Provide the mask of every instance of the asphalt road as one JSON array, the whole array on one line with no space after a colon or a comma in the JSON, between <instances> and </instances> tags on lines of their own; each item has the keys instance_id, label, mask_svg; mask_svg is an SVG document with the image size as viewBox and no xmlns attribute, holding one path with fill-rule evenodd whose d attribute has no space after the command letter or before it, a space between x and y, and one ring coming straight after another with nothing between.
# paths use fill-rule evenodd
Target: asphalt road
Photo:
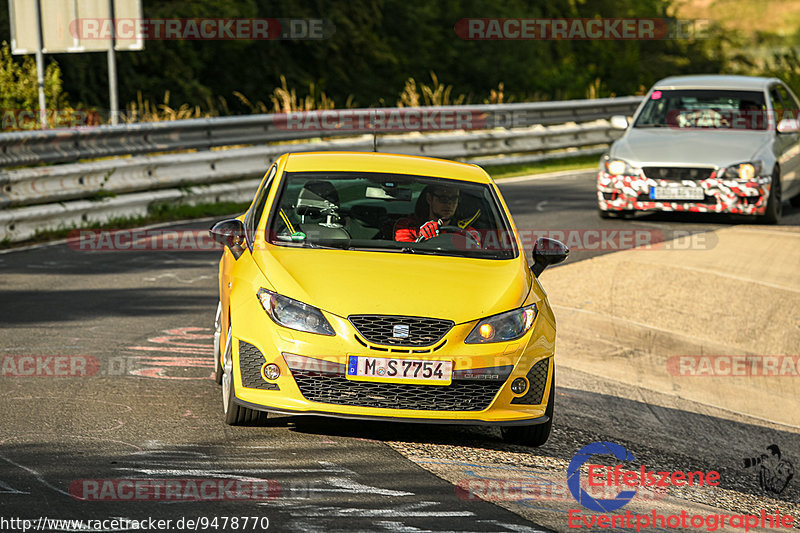
<instances>
[{"instance_id":1,"label":"asphalt road","mask_svg":"<svg viewBox=\"0 0 800 533\"><path fill-rule=\"evenodd\" d=\"M264 531L297 531L536 531L543 527L491 503L459 497L452 485L403 457L387 445L388 441L421 445L439 442L466 443L475 449L504 449L496 430L338 421L284 417L272 419L263 427L228 427L222 420L220 389L212 382L211 329L216 302L217 251L137 251L85 252L59 244L0 254L0 353L4 370L0 382L0 531L22 531L21 523L1 522L12 518L91 519L171 520L171 529L190 529L185 520L200 519L199 531ZM713 218L690 222L674 216L650 216L634 220L601 220L596 216L592 179L583 173L555 178L503 182L501 186L519 229L541 230L641 228L669 236L676 231L702 233L737 221ZM561 391L553 445L565 459L591 440L620 438L634 404L594 390L587 379L587 388ZM692 455L684 440L664 438L666 424L686 422L690 428L716 422L722 440L755 431L774 439L785 435L772 429L729 427L718 421L682 417L680 410L659 410L658 416L638 418L627 434L655 457ZM193 483L214 482L220 501L191 501ZM130 496L137 480L164 481L163 493ZM612 248L573 250L570 262L616 251ZM787 206L786 224L800 224L800 210ZM205 221L175 225L184 229L209 227ZM35 364L37 377L21 375ZM70 528L49 526L38 530L65 531ZM246 484L242 491L230 488L235 481ZM97 530L118 530L107 524Z\"/></svg>"}]
</instances>

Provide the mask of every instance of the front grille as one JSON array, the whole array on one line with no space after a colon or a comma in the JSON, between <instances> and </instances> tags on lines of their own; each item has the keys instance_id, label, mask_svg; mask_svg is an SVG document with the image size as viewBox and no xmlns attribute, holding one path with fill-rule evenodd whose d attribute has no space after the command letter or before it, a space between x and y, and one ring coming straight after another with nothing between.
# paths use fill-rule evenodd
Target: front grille
<instances>
[{"instance_id":1,"label":"front grille","mask_svg":"<svg viewBox=\"0 0 800 533\"><path fill-rule=\"evenodd\" d=\"M417 347L432 345L441 339L454 325L454 321L431 318L383 315L353 315L348 318L358 332L369 342L385 345ZM395 337L395 326L408 326L408 337Z\"/></svg>"},{"instance_id":2,"label":"front grille","mask_svg":"<svg viewBox=\"0 0 800 533\"><path fill-rule=\"evenodd\" d=\"M675 180L704 180L710 177L714 170L711 168L698 168L676 167L643 167L642 169L646 177L652 179Z\"/></svg>"},{"instance_id":3,"label":"front grille","mask_svg":"<svg viewBox=\"0 0 800 533\"><path fill-rule=\"evenodd\" d=\"M324 374L315 372L293 371L293 375L303 396L310 401L340 405L394 409L408 409L432 411L479 411L487 408L500 388L501 383L475 380L457 380L446 386L370 382L349 380L340 374Z\"/></svg>"},{"instance_id":4,"label":"front grille","mask_svg":"<svg viewBox=\"0 0 800 533\"><path fill-rule=\"evenodd\" d=\"M533 365L526 376L529 383L529 388L525 395L513 399L511 403L514 404L540 405L542 402L547 382L550 358L545 358Z\"/></svg>"},{"instance_id":5,"label":"front grille","mask_svg":"<svg viewBox=\"0 0 800 533\"><path fill-rule=\"evenodd\" d=\"M244 387L265 390L279 390L278 384L270 383L264 380L261 374L261 368L266 361L263 355L259 349L253 345L239 339L239 367L241 380Z\"/></svg>"}]
</instances>

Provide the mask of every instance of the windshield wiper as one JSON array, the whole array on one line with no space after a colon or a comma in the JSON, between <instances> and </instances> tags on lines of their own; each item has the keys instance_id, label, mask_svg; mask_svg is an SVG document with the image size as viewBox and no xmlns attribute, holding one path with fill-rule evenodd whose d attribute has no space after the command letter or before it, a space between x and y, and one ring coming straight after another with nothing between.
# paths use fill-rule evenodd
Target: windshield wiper
<instances>
[{"instance_id":1,"label":"windshield wiper","mask_svg":"<svg viewBox=\"0 0 800 533\"><path fill-rule=\"evenodd\" d=\"M285 245L291 247L312 248L319 249L350 249L349 242L343 246L334 246L326 244L321 244L316 242L306 241L294 241L284 240L279 238L278 241L280 244Z\"/></svg>"}]
</instances>

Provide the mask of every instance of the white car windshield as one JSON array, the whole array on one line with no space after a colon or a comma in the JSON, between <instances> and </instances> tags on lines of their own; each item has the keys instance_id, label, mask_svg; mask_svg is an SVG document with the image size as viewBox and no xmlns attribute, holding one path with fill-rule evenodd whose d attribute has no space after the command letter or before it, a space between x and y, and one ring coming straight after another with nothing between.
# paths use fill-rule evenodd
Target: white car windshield
<instances>
[{"instance_id":1,"label":"white car windshield","mask_svg":"<svg viewBox=\"0 0 800 533\"><path fill-rule=\"evenodd\" d=\"M517 256L516 241L494 191L489 185L439 178L399 174L359 172L286 172L270 214L267 241L276 245L458 256L491 259L509 259ZM428 222L434 223L428 232L419 231Z\"/></svg>"},{"instance_id":2,"label":"white car windshield","mask_svg":"<svg viewBox=\"0 0 800 533\"><path fill-rule=\"evenodd\" d=\"M766 130L769 124L764 93L755 91L713 90L653 90L634 125L635 128L649 128L662 127L676 129L699 129Z\"/></svg>"}]
</instances>

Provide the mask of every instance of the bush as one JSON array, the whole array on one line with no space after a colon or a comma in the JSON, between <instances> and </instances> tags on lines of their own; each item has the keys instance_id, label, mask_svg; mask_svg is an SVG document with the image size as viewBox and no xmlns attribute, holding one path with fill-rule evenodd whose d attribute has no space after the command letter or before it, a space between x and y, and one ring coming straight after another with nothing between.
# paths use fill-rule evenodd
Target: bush
<instances>
[{"instance_id":1,"label":"bush","mask_svg":"<svg viewBox=\"0 0 800 533\"><path fill-rule=\"evenodd\" d=\"M0 110L2 110L0 129L5 130L21 129L19 119L21 111L30 111L37 114L39 108L37 74L35 60L30 56L24 56L20 62L12 56L8 43L3 41L0 47ZM46 66L44 79L46 104L47 109L72 110L63 89L60 69L57 63L51 62ZM27 130L33 123L38 130L38 122L32 122L26 121Z\"/></svg>"}]
</instances>

